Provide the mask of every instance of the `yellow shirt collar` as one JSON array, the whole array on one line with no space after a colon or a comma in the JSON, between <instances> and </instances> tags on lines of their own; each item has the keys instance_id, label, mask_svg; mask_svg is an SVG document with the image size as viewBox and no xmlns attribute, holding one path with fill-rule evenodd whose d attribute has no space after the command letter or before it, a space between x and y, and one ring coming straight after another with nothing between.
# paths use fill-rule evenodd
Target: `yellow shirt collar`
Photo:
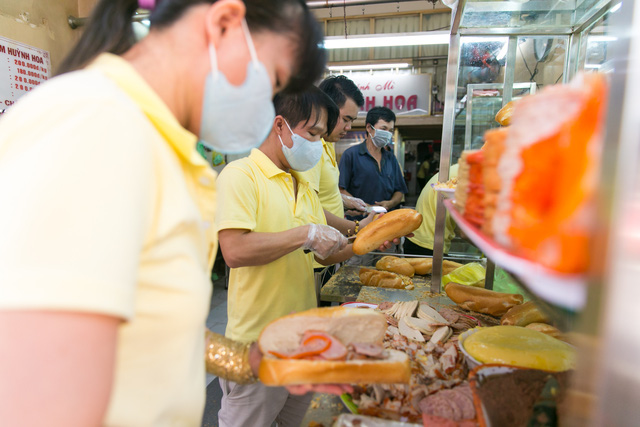
<instances>
[{"instance_id":1,"label":"yellow shirt collar","mask_svg":"<svg viewBox=\"0 0 640 427\"><path fill-rule=\"evenodd\" d=\"M270 158L259 149L252 149L249 158L255 162L264 174L269 179L281 174L289 175L293 175L301 186L306 189L309 185L308 181L299 173L292 170L288 173L277 167Z\"/></svg>"},{"instance_id":2,"label":"yellow shirt collar","mask_svg":"<svg viewBox=\"0 0 640 427\"><path fill-rule=\"evenodd\" d=\"M129 62L116 55L103 52L86 68L99 70L112 80L137 103L155 127L180 157L192 165L200 167L210 167L196 150L197 137L181 125L163 101L140 75Z\"/></svg>"}]
</instances>

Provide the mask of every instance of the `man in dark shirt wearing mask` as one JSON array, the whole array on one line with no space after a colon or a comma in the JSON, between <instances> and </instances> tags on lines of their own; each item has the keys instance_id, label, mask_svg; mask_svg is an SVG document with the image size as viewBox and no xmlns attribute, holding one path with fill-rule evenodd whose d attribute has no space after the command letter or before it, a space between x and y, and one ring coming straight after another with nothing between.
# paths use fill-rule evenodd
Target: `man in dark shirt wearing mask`
<instances>
[{"instance_id":1,"label":"man in dark shirt wearing mask","mask_svg":"<svg viewBox=\"0 0 640 427\"><path fill-rule=\"evenodd\" d=\"M339 166L340 176L339 181L340 191L344 194L362 199L366 204L381 206L389 211L398 208L408 190L398 162L392 151L383 148L391 144L396 120L395 114L387 107L375 107L368 112L366 119L366 137L365 142L346 150L341 158Z\"/></svg>"}]
</instances>

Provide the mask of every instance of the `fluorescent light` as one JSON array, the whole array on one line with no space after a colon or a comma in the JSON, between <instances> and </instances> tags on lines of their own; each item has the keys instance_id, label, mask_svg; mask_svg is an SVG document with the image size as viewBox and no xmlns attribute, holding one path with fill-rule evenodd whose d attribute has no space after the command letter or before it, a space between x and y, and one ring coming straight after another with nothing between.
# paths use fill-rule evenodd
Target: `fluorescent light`
<instances>
[{"instance_id":1,"label":"fluorescent light","mask_svg":"<svg viewBox=\"0 0 640 427\"><path fill-rule=\"evenodd\" d=\"M365 35L357 35L345 37L341 36L335 36L325 37L323 46L327 49L362 48L371 47L406 46L426 45L449 44L450 33L446 31L432 31L430 32L400 33Z\"/></svg>"},{"instance_id":2,"label":"fluorescent light","mask_svg":"<svg viewBox=\"0 0 640 427\"><path fill-rule=\"evenodd\" d=\"M329 71L354 70L352 71L361 70L371 70L388 69L407 68L411 67L409 63L378 63L374 64L368 64L346 65L338 65L328 66Z\"/></svg>"},{"instance_id":3,"label":"fluorescent light","mask_svg":"<svg viewBox=\"0 0 640 427\"><path fill-rule=\"evenodd\" d=\"M585 64L584 67L586 69L599 69L603 66L600 64Z\"/></svg>"},{"instance_id":4,"label":"fluorescent light","mask_svg":"<svg viewBox=\"0 0 640 427\"><path fill-rule=\"evenodd\" d=\"M619 3L610 9L610 13L614 13L618 11L622 6L622 2Z\"/></svg>"}]
</instances>

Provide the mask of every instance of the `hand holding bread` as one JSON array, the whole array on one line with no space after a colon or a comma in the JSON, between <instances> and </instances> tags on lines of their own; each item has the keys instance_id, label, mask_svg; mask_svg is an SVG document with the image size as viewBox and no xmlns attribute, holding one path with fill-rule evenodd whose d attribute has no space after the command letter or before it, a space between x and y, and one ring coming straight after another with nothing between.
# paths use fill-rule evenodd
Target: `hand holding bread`
<instances>
[{"instance_id":1,"label":"hand holding bread","mask_svg":"<svg viewBox=\"0 0 640 427\"><path fill-rule=\"evenodd\" d=\"M408 235L419 227L422 222L422 215L416 211L411 209L398 209L385 214L368 225L358 233L353 245L353 252L358 255L363 255L376 249L386 242L402 236Z\"/></svg>"}]
</instances>

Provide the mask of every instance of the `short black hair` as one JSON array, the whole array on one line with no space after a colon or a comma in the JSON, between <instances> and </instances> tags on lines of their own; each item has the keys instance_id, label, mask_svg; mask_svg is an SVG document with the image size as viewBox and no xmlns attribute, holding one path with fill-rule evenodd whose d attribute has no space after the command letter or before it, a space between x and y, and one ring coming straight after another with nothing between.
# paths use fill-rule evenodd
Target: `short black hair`
<instances>
[{"instance_id":1,"label":"short black hair","mask_svg":"<svg viewBox=\"0 0 640 427\"><path fill-rule=\"evenodd\" d=\"M396 116L394 112L390 109L386 107L379 106L375 107L368 111L365 123L369 124L373 127L381 119L387 122L396 122Z\"/></svg>"},{"instance_id":2,"label":"short black hair","mask_svg":"<svg viewBox=\"0 0 640 427\"><path fill-rule=\"evenodd\" d=\"M287 121L292 129L303 121L305 125L314 119L314 124L318 122L322 110L327 111L327 135L332 132L337 122L339 115L339 108L326 94L316 87L313 86L306 91L296 94L283 93L277 94L274 98L274 104L276 115L282 115ZM311 117L315 110L315 119Z\"/></svg>"},{"instance_id":3,"label":"short black hair","mask_svg":"<svg viewBox=\"0 0 640 427\"><path fill-rule=\"evenodd\" d=\"M364 104L364 98L362 93L354 82L350 79L343 75L332 75L323 80L318 87L331 98L340 109L345 105L347 98L352 98L358 107L362 107Z\"/></svg>"}]
</instances>

